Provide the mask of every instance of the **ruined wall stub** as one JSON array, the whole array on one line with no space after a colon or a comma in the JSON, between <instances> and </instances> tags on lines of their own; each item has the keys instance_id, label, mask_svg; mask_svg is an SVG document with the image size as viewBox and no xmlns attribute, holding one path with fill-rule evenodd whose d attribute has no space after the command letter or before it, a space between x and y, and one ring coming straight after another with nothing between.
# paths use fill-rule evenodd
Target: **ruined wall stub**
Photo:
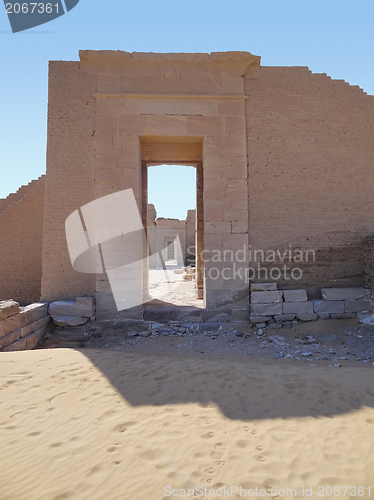
<instances>
[{"instance_id":1,"label":"ruined wall stub","mask_svg":"<svg viewBox=\"0 0 374 500\"><path fill-rule=\"evenodd\" d=\"M84 175L88 201L125 189L132 188L141 214L144 203L141 167L142 161L194 164L202 163L203 219L199 221L203 228L205 299L208 308L237 298L246 293L248 286L243 279L224 280L215 276L225 265L224 261L211 263L211 251L237 250L248 244L248 227L238 232L238 221L248 222L247 158L244 78L258 78L260 58L246 52L235 52L204 54L151 54L104 51L80 51L80 69L65 63L54 63L54 71L67 72L70 82L75 71L72 95L66 98L74 106L70 111L75 116L74 104L78 108L84 127L77 132L78 137L69 137L74 147L80 143L84 147L79 159L69 159L68 170L78 171L78 180ZM105 316L113 314L115 307L104 275L97 276L95 286L88 276L79 285L79 280L68 259L66 245L61 244L59 251L51 235L52 217L47 222L45 256L46 263L43 278L43 293L46 299L64 298L95 290L98 310ZM51 205L53 193L59 192L56 177L64 175L52 155L65 139L54 137L60 124L53 115L60 110L56 105L64 78L57 82L50 78L50 116L48 150L49 154L48 168ZM79 189L69 186L66 207L61 204L57 232L61 238L60 220L85 202ZM64 256L58 262L58 273L51 272L53 249ZM210 279L210 267L215 268L214 279ZM199 142L202 146L199 158L196 148Z\"/></svg>"}]
</instances>

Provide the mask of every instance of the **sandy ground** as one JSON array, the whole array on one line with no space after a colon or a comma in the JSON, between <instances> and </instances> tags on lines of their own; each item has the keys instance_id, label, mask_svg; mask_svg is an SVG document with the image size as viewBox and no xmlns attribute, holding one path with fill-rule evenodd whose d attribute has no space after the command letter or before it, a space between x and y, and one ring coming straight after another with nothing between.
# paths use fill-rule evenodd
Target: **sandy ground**
<instances>
[{"instance_id":1,"label":"sandy ground","mask_svg":"<svg viewBox=\"0 0 374 500\"><path fill-rule=\"evenodd\" d=\"M119 353L103 349L45 349L18 353L0 353L0 500L125 500L179 498L311 498L332 497L368 499L374 497L374 369L373 365L349 366L336 369L325 366L311 367L293 360L278 359L260 362L256 359L223 355ZM236 487L247 491L239 497Z\"/></svg>"}]
</instances>

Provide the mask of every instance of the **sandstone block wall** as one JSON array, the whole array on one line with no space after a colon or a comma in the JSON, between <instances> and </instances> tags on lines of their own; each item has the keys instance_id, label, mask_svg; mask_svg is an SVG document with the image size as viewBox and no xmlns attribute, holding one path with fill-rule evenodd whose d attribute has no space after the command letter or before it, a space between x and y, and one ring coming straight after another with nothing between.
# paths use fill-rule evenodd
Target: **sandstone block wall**
<instances>
[{"instance_id":1,"label":"sandstone block wall","mask_svg":"<svg viewBox=\"0 0 374 500\"><path fill-rule=\"evenodd\" d=\"M25 186L22 186L17 192L0 201L0 301L10 297L22 304L26 304L40 300L41 291L43 219L44 213L45 175Z\"/></svg>"},{"instance_id":2,"label":"sandstone block wall","mask_svg":"<svg viewBox=\"0 0 374 500\"><path fill-rule=\"evenodd\" d=\"M65 233L65 220L74 211L95 198L94 189L94 165L95 157L93 144L96 131L95 120L95 102L91 94L96 91L96 78L81 72L79 62L61 62L56 61L49 63L48 125L46 197L45 204L43 257L42 300L53 300L74 298L78 296L93 295L95 286L95 275L78 273L72 268L68 252Z\"/></svg>"},{"instance_id":3,"label":"sandstone block wall","mask_svg":"<svg viewBox=\"0 0 374 500\"><path fill-rule=\"evenodd\" d=\"M261 67L259 80L246 79L246 93L249 97L246 103L248 158L248 186L250 241L252 248L272 249L287 249L289 244L294 248L315 249L317 261L301 264L290 264L303 268L303 279L296 282L279 281L282 286L302 285L312 291L323 285L338 286L363 286L363 238L374 230L374 199L372 195L374 154L372 139L374 132L374 97L366 95L359 87L350 85L341 80L333 80L324 74L313 74L307 67Z\"/></svg>"}]
</instances>

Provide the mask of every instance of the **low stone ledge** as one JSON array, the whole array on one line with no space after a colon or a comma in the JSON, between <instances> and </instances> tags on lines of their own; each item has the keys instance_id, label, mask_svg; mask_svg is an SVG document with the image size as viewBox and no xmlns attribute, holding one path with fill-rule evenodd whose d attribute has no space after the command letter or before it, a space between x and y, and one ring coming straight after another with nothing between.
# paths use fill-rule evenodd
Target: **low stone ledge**
<instances>
[{"instance_id":1,"label":"low stone ledge","mask_svg":"<svg viewBox=\"0 0 374 500\"><path fill-rule=\"evenodd\" d=\"M0 321L0 351L16 351L28 349L33 349L43 337L51 316L47 315L48 303L36 303L21 307L19 313L8 317Z\"/></svg>"},{"instance_id":2,"label":"low stone ledge","mask_svg":"<svg viewBox=\"0 0 374 500\"><path fill-rule=\"evenodd\" d=\"M8 317L4 321L4 333L5 335L20 329L31 323L48 315L48 303L35 303L24 307L22 307L19 313L13 316Z\"/></svg>"}]
</instances>

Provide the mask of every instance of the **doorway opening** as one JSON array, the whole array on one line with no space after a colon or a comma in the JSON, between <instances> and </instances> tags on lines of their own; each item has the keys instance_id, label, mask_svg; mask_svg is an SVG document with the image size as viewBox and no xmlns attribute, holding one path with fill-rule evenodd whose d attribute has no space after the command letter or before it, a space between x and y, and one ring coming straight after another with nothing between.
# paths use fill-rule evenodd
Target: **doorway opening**
<instances>
[{"instance_id":1,"label":"doorway opening","mask_svg":"<svg viewBox=\"0 0 374 500\"><path fill-rule=\"evenodd\" d=\"M147 165L147 236L149 252L148 261L148 292L152 302L176 305L196 305L198 295L196 277L196 242L197 222L196 217L197 183L196 166L157 164Z\"/></svg>"},{"instance_id":2,"label":"doorway opening","mask_svg":"<svg viewBox=\"0 0 374 500\"><path fill-rule=\"evenodd\" d=\"M140 140L141 144L142 180L142 215L143 225L146 230L146 239L143 249L143 262L148 262L143 268L143 288L145 301L149 304L205 307L205 288L203 256L204 244L203 179L202 137L154 136L141 136Z\"/></svg>"}]
</instances>

